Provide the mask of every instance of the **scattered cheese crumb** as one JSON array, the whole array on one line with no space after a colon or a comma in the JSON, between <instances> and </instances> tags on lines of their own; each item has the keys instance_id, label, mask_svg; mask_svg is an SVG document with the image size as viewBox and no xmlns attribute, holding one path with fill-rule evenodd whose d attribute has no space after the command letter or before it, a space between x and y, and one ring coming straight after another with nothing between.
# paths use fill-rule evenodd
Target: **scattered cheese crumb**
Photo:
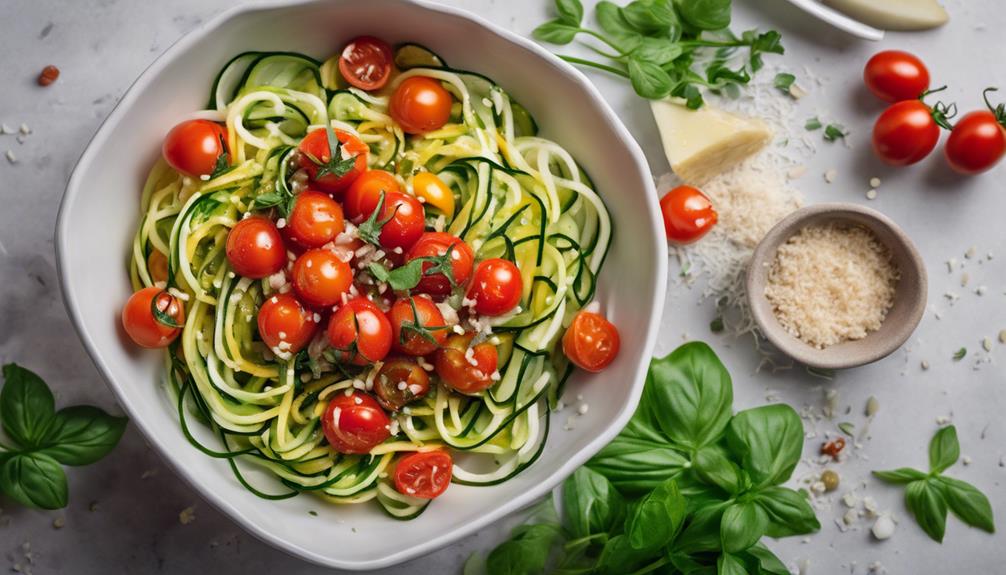
<instances>
[{"instance_id":1,"label":"scattered cheese crumb","mask_svg":"<svg viewBox=\"0 0 1006 575\"><path fill-rule=\"evenodd\" d=\"M869 180L869 184L871 188L876 188L880 187L881 183L881 179L877 177L873 177Z\"/></svg>"},{"instance_id":2,"label":"scattered cheese crumb","mask_svg":"<svg viewBox=\"0 0 1006 575\"><path fill-rule=\"evenodd\" d=\"M879 540L885 540L890 538L895 532L896 526L892 518L887 514L883 514L876 520L871 530L874 537Z\"/></svg>"},{"instance_id":3,"label":"scattered cheese crumb","mask_svg":"<svg viewBox=\"0 0 1006 575\"><path fill-rule=\"evenodd\" d=\"M17 160L16 156L13 151L8 149L5 155L9 163L13 164L17 162Z\"/></svg>"},{"instance_id":4,"label":"scattered cheese crumb","mask_svg":"<svg viewBox=\"0 0 1006 575\"><path fill-rule=\"evenodd\" d=\"M62 529L65 525L65 518L63 517L58 517L53 521L52 525L54 529Z\"/></svg>"},{"instance_id":5,"label":"scattered cheese crumb","mask_svg":"<svg viewBox=\"0 0 1006 575\"><path fill-rule=\"evenodd\" d=\"M582 415L586 415L589 409L589 405L585 403L581 403L578 407L577 410L578 414L582 416Z\"/></svg>"},{"instance_id":6,"label":"scattered cheese crumb","mask_svg":"<svg viewBox=\"0 0 1006 575\"><path fill-rule=\"evenodd\" d=\"M966 466L970 465L972 462L972 457L966 455L962 457L962 464Z\"/></svg>"},{"instance_id":7,"label":"scattered cheese crumb","mask_svg":"<svg viewBox=\"0 0 1006 575\"><path fill-rule=\"evenodd\" d=\"M876 189L871 189L866 192L866 198L869 200L873 200L877 198L878 194Z\"/></svg>"},{"instance_id":8,"label":"scattered cheese crumb","mask_svg":"<svg viewBox=\"0 0 1006 575\"><path fill-rule=\"evenodd\" d=\"M824 178L827 183L833 183L837 177L837 170L833 169L830 169L824 172Z\"/></svg>"},{"instance_id":9,"label":"scattered cheese crumb","mask_svg":"<svg viewBox=\"0 0 1006 575\"><path fill-rule=\"evenodd\" d=\"M183 525L187 525L195 521L196 517L195 512L195 506L191 506L182 510L179 514L179 523Z\"/></svg>"}]
</instances>

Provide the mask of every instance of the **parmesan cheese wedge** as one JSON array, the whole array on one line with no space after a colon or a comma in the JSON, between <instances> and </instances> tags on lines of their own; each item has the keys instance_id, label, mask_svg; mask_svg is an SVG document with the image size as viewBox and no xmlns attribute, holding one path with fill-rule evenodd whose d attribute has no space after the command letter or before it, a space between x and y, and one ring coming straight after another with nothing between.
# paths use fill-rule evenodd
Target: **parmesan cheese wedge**
<instances>
[{"instance_id":1,"label":"parmesan cheese wedge","mask_svg":"<svg viewBox=\"0 0 1006 575\"><path fill-rule=\"evenodd\" d=\"M665 153L673 171L685 182L698 185L721 173L726 171L760 150L771 140L772 134L765 123L757 119L741 117L711 107L707 104L697 110L688 109L682 99L651 101L651 106L661 137Z\"/></svg>"},{"instance_id":2,"label":"parmesan cheese wedge","mask_svg":"<svg viewBox=\"0 0 1006 575\"><path fill-rule=\"evenodd\" d=\"M946 23L949 19L947 12L936 0L825 0L825 3L868 25L889 30L923 30L937 27Z\"/></svg>"}]
</instances>

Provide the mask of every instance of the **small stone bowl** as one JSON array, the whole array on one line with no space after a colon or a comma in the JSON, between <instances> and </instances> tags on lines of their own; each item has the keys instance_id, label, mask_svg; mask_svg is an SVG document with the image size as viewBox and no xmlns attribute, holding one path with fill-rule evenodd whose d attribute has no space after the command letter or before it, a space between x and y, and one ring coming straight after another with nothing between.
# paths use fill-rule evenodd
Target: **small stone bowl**
<instances>
[{"instance_id":1,"label":"small stone bowl","mask_svg":"<svg viewBox=\"0 0 1006 575\"><path fill-rule=\"evenodd\" d=\"M910 337L920 322L927 304L927 274L923 260L907 234L889 218L877 211L853 204L829 203L805 207L794 212L775 225L761 241L754 252L746 274L746 287L748 302L753 316L763 335L778 349L806 366L821 369L843 369L860 366L882 359L896 350ZM836 222L860 225L870 230L888 249L900 273L893 304L880 328L860 340L850 341L819 349L807 344L786 331L774 315L773 308L765 295L765 285L778 248L797 232L808 226Z\"/></svg>"}]
</instances>

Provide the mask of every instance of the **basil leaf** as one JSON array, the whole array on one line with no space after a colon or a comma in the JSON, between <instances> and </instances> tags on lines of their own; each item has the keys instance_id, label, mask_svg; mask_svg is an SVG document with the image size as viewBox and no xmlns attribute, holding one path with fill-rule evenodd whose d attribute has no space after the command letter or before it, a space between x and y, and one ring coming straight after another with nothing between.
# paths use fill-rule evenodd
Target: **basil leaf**
<instances>
[{"instance_id":1,"label":"basil leaf","mask_svg":"<svg viewBox=\"0 0 1006 575\"><path fill-rule=\"evenodd\" d=\"M731 0L675 0L674 3L683 20L690 25L700 30L719 30L729 27L731 20Z\"/></svg>"},{"instance_id":2,"label":"basil leaf","mask_svg":"<svg viewBox=\"0 0 1006 575\"><path fill-rule=\"evenodd\" d=\"M750 548L765 534L769 524L768 514L762 507L751 501L733 503L725 509L721 520L720 531L721 544L724 551L729 552L738 552Z\"/></svg>"},{"instance_id":3,"label":"basil leaf","mask_svg":"<svg viewBox=\"0 0 1006 575\"><path fill-rule=\"evenodd\" d=\"M642 37L639 44L632 53L632 56L641 60L655 64L659 66L663 66L673 61L682 55L684 50L680 44L672 41L667 38L660 38Z\"/></svg>"},{"instance_id":4,"label":"basil leaf","mask_svg":"<svg viewBox=\"0 0 1006 575\"><path fill-rule=\"evenodd\" d=\"M552 20L541 25L534 29L532 34L535 39L545 42L563 45L571 43L579 31L578 27L568 25L560 20Z\"/></svg>"},{"instance_id":5,"label":"basil leaf","mask_svg":"<svg viewBox=\"0 0 1006 575\"><path fill-rule=\"evenodd\" d=\"M804 436L802 423L799 416L792 407L784 404L774 404L739 412L731 421L727 433L728 446L737 458L741 460L742 466L750 476L755 488L783 483L789 478L799 461L802 452Z\"/></svg>"},{"instance_id":6,"label":"basil leaf","mask_svg":"<svg viewBox=\"0 0 1006 575\"><path fill-rule=\"evenodd\" d=\"M775 538L812 533L820 529L820 524L813 509L806 498L796 491L783 487L770 487L757 492L755 500L765 511L769 520L766 535Z\"/></svg>"},{"instance_id":7,"label":"basil leaf","mask_svg":"<svg viewBox=\"0 0 1006 575\"><path fill-rule=\"evenodd\" d=\"M632 547L627 536L623 534L613 536L606 541L597 562L597 568L593 572L609 575L622 575L636 571L648 559L655 558L658 554L651 550L640 550Z\"/></svg>"},{"instance_id":8,"label":"basil leaf","mask_svg":"<svg viewBox=\"0 0 1006 575\"><path fill-rule=\"evenodd\" d=\"M626 511L624 499L604 476L586 467L581 467L563 483L563 500L565 515L569 523L570 531L575 538L579 538L611 531L612 526L620 524L624 519Z\"/></svg>"},{"instance_id":9,"label":"basil leaf","mask_svg":"<svg viewBox=\"0 0 1006 575\"><path fill-rule=\"evenodd\" d=\"M698 506L692 510L686 526L673 545L675 550L688 554L718 551L722 548L721 541L720 526L724 511L729 504L725 502L717 503L709 503Z\"/></svg>"},{"instance_id":10,"label":"basil leaf","mask_svg":"<svg viewBox=\"0 0 1006 575\"><path fill-rule=\"evenodd\" d=\"M935 541L943 542L948 507L941 488L931 479L910 482L906 489L905 499L906 505L922 529Z\"/></svg>"},{"instance_id":11,"label":"basil leaf","mask_svg":"<svg viewBox=\"0 0 1006 575\"><path fill-rule=\"evenodd\" d=\"M701 480L708 484L721 488L730 495L736 495L741 489L742 478L740 469L733 462L728 459L725 449L718 446L706 446L697 451L692 460L692 468Z\"/></svg>"},{"instance_id":12,"label":"basil leaf","mask_svg":"<svg viewBox=\"0 0 1006 575\"><path fill-rule=\"evenodd\" d=\"M762 543L758 543L744 552L744 553L750 564L754 569L749 568L749 572L753 573L773 575L790 575L790 571L780 559Z\"/></svg>"},{"instance_id":13,"label":"basil leaf","mask_svg":"<svg viewBox=\"0 0 1006 575\"><path fill-rule=\"evenodd\" d=\"M556 9L559 16L559 20L569 25L579 27L583 18L584 10L580 0L555 0Z\"/></svg>"},{"instance_id":14,"label":"basil leaf","mask_svg":"<svg viewBox=\"0 0 1006 575\"><path fill-rule=\"evenodd\" d=\"M741 560L737 557L728 553L722 553L717 560L717 575L748 575L748 572Z\"/></svg>"},{"instance_id":15,"label":"basil leaf","mask_svg":"<svg viewBox=\"0 0 1006 575\"><path fill-rule=\"evenodd\" d=\"M68 486L64 471L54 459L44 454L36 452L25 454L15 454L7 459L0 468L0 491L16 501L28 507L53 510L66 507L68 500Z\"/></svg>"},{"instance_id":16,"label":"basil leaf","mask_svg":"<svg viewBox=\"0 0 1006 575\"><path fill-rule=\"evenodd\" d=\"M388 283L392 290L397 291L406 291L415 288L419 283L423 275L423 264L427 261L423 258L417 258L400 267L390 270L378 263L371 263L367 270L379 281Z\"/></svg>"},{"instance_id":17,"label":"basil leaf","mask_svg":"<svg viewBox=\"0 0 1006 575\"><path fill-rule=\"evenodd\" d=\"M668 73L656 64L644 61L634 56L628 60L627 65L630 81L634 89L639 96L649 99L660 99L666 97L670 92L673 86L672 81Z\"/></svg>"},{"instance_id":18,"label":"basil leaf","mask_svg":"<svg viewBox=\"0 0 1006 575\"><path fill-rule=\"evenodd\" d=\"M14 442L27 449L39 447L55 415L54 398L49 388L41 378L33 372L10 362L2 367L5 384L0 392L0 422L4 431Z\"/></svg>"},{"instance_id":19,"label":"basil leaf","mask_svg":"<svg viewBox=\"0 0 1006 575\"><path fill-rule=\"evenodd\" d=\"M647 429L637 418L639 413L645 409L642 405L625 430L588 462L589 467L607 477L619 491L630 494L646 492L653 489L664 480L678 477L688 463L688 459L675 450L662 437L655 440L643 435Z\"/></svg>"},{"instance_id":20,"label":"basil leaf","mask_svg":"<svg viewBox=\"0 0 1006 575\"><path fill-rule=\"evenodd\" d=\"M647 35L666 32L676 20L675 15L668 0L634 0L621 9L621 16L630 27L641 34Z\"/></svg>"},{"instance_id":21,"label":"basil leaf","mask_svg":"<svg viewBox=\"0 0 1006 575\"><path fill-rule=\"evenodd\" d=\"M682 525L686 514L686 503L675 481L671 479L660 484L636 505L626 520L625 531L631 547L638 550L657 549L664 547L674 539Z\"/></svg>"},{"instance_id":22,"label":"basil leaf","mask_svg":"<svg viewBox=\"0 0 1006 575\"><path fill-rule=\"evenodd\" d=\"M595 13L598 23L602 30L615 37L633 37L637 35L635 30L633 30L623 16L621 7L607 0L603 0L595 6Z\"/></svg>"},{"instance_id":23,"label":"basil leaf","mask_svg":"<svg viewBox=\"0 0 1006 575\"><path fill-rule=\"evenodd\" d=\"M45 447L41 452L66 465L86 465L96 462L112 450L118 443L126 428L127 418L110 416L99 408L91 406L73 406L59 411L44 439Z\"/></svg>"},{"instance_id":24,"label":"basil leaf","mask_svg":"<svg viewBox=\"0 0 1006 575\"><path fill-rule=\"evenodd\" d=\"M533 524L519 526L512 531L511 539L498 546L489 553L486 561L486 565L489 575L537 575L544 572L552 546L558 541L561 535L561 526L554 524Z\"/></svg>"},{"instance_id":25,"label":"basil leaf","mask_svg":"<svg viewBox=\"0 0 1006 575\"><path fill-rule=\"evenodd\" d=\"M942 485L944 497L951 511L966 524L976 527L991 533L995 533L993 510L987 497L973 485L963 481L948 477L940 477L936 480Z\"/></svg>"},{"instance_id":26,"label":"basil leaf","mask_svg":"<svg viewBox=\"0 0 1006 575\"><path fill-rule=\"evenodd\" d=\"M960 448L955 426L950 426L942 428L936 432L929 445L929 461L930 471L934 473L941 473L948 468L957 462L960 456Z\"/></svg>"},{"instance_id":27,"label":"basil leaf","mask_svg":"<svg viewBox=\"0 0 1006 575\"><path fill-rule=\"evenodd\" d=\"M709 346L700 342L692 342L681 346L664 358L652 360L648 374L642 401L649 405L652 412L660 415L656 419L658 427L673 442L689 449L696 449L714 442L722 435L730 420L733 395L730 375Z\"/></svg>"},{"instance_id":28,"label":"basil leaf","mask_svg":"<svg viewBox=\"0 0 1006 575\"><path fill-rule=\"evenodd\" d=\"M895 470L885 471L873 471L872 474L876 477L888 483L901 484L906 484L913 481L925 479L927 474L911 468L900 468Z\"/></svg>"}]
</instances>

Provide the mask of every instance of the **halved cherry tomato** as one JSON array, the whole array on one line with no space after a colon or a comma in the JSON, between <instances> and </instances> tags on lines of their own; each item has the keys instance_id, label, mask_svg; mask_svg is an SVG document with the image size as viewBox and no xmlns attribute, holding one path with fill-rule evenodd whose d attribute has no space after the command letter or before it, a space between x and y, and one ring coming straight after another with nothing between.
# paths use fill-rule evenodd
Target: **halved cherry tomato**
<instances>
[{"instance_id":1,"label":"halved cherry tomato","mask_svg":"<svg viewBox=\"0 0 1006 575\"><path fill-rule=\"evenodd\" d=\"M299 148L302 153L299 157L299 164L308 174L315 187L330 194L339 194L351 185L353 181L366 171L369 147L357 137L348 132L336 129L334 133L341 145L339 149L341 154L333 163L326 129L318 129L311 132L301 141ZM346 172L341 175L327 171L325 166L341 161L346 153L354 158L354 163Z\"/></svg>"},{"instance_id":2,"label":"halved cherry tomato","mask_svg":"<svg viewBox=\"0 0 1006 575\"><path fill-rule=\"evenodd\" d=\"M594 372L599 372L609 365L616 357L620 347L620 337L617 328L604 317L596 313L584 311L579 311L564 334L562 341L564 354L577 366L587 371Z\"/></svg>"},{"instance_id":3,"label":"halved cherry tomato","mask_svg":"<svg viewBox=\"0 0 1006 575\"><path fill-rule=\"evenodd\" d=\"M412 184L414 195L428 206L433 206L447 217L452 219L455 209L455 199L452 190L437 176L429 172L419 172L413 178Z\"/></svg>"},{"instance_id":4,"label":"halved cherry tomato","mask_svg":"<svg viewBox=\"0 0 1006 575\"><path fill-rule=\"evenodd\" d=\"M366 91L378 90L386 84L390 76L393 58L392 48L385 41L369 36L360 36L350 41L343 50L339 59L339 68L340 72L347 82L356 87Z\"/></svg>"},{"instance_id":5,"label":"halved cherry tomato","mask_svg":"<svg viewBox=\"0 0 1006 575\"><path fill-rule=\"evenodd\" d=\"M437 80L422 76L414 76L404 80L395 90L390 99L390 114L407 134L420 134L439 129L449 120L453 96Z\"/></svg>"},{"instance_id":6,"label":"halved cherry tomato","mask_svg":"<svg viewBox=\"0 0 1006 575\"><path fill-rule=\"evenodd\" d=\"M422 266L424 274L415 288L416 292L428 294L436 299L442 298L451 294L453 288L466 283L471 274L474 260L474 253L469 245L459 238L451 234L443 232L425 232L409 250L406 256L407 262L418 258L441 257L448 253L450 248L450 264L453 282L442 272L424 275L435 263L427 261Z\"/></svg>"},{"instance_id":7,"label":"halved cherry tomato","mask_svg":"<svg viewBox=\"0 0 1006 575\"><path fill-rule=\"evenodd\" d=\"M864 80L866 85L872 93L882 100L889 102L894 102L917 99L929 88L930 80L929 72L923 62L913 54L897 50L888 50L879 52L869 59L864 69Z\"/></svg>"},{"instance_id":8,"label":"halved cherry tomato","mask_svg":"<svg viewBox=\"0 0 1006 575\"><path fill-rule=\"evenodd\" d=\"M430 388L430 381L428 373L412 359L400 356L387 359L381 368L374 382L374 389L378 402L386 409L390 411L397 411L408 404L427 395Z\"/></svg>"},{"instance_id":9,"label":"halved cherry tomato","mask_svg":"<svg viewBox=\"0 0 1006 575\"><path fill-rule=\"evenodd\" d=\"M694 242L701 238L717 223L718 215L711 202L702 192L692 186L682 185L671 190L661 198L660 205L666 233L668 240L678 244L686 244Z\"/></svg>"},{"instance_id":10,"label":"halved cherry tomato","mask_svg":"<svg viewBox=\"0 0 1006 575\"><path fill-rule=\"evenodd\" d=\"M377 222L383 222L379 237L380 245L390 251L399 248L406 250L416 243L422 235L425 228L425 211L421 203L417 201L415 197L402 193L392 193L386 195L379 214L376 218ZM373 210L365 216L371 217Z\"/></svg>"},{"instance_id":11,"label":"halved cherry tomato","mask_svg":"<svg viewBox=\"0 0 1006 575\"><path fill-rule=\"evenodd\" d=\"M409 355L420 356L432 353L447 340L448 330L441 312L432 299L425 295L417 296L399 299L393 304L388 313L392 328L394 349Z\"/></svg>"},{"instance_id":12,"label":"halved cherry tomato","mask_svg":"<svg viewBox=\"0 0 1006 575\"><path fill-rule=\"evenodd\" d=\"M344 230L344 218L341 206L327 194L314 191L308 191L299 194L289 215L285 229L293 243L303 248L309 248L320 247L331 241Z\"/></svg>"},{"instance_id":13,"label":"halved cherry tomato","mask_svg":"<svg viewBox=\"0 0 1006 575\"><path fill-rule=\"evenodd\" d=\"M401 458L395 466L394 479L396 490L405 495L426 499L433 499L444 493L451 482L453 466L452 458L446 451L440 450L412 453Z\"/></svg>"},{"instance_id":14,"label":"halved cherry tomato","mask_svg":"<svg viewBox=\"0 0 1006 575\"><path fill-rule=\"evenodd\" d=\"M472 346L473 334L460 335L456 334L449 337L446 343L437 353L435 360L436 371L445 385L461 393L470 394L482 391L492 386L495 382L493 378L498 366L498 353L496 347L486 341Z\"/></svg>"},{"instance_id":15,"label":"halved cherry tomato","mask_svg":"<svg viewBox=\"0 0 1006 575\"><path fill-rule=\"evenodd\" d=\"M498 258L490 258L479 263L473 275L472 283L468 291L467 297L475 300L475 309L480 315L497 316L502 315L514 309L520 301L523 287L520 272L516 265L509 260Z\"/></svg>"},{"instance_id":16,"label":"halved cherry tomato","mask_svg":"<svg viewBox=\"0 0 1006 575\"><path fill-rule=\"evenodd\" d=\"M162 148L162 154L169 165L177 171L191 177L210 175L214 172L219 157L227 152L227 136L224 127L212 121L198 119L185 121L175 126L166 136Z\"/></svg>"},{"instance_id":17,"label":"halved cherry tomato","mask_svg":"<svg viewBox=\"0 0 1006 575\"><path fill-rule=\"evenodd\" d=\"M987 93L996 89L992 88L986 90L986 102L989 109L969 113L955 123L944 148L944 152L948 162L955 171L967 175L977 174L991 169L1001 160L1006 150L1006 115L1001 107L995 107L987 100Z\"/></svg>"},{"instance_id":18,"label":"halved cherry tomato","mask_svg":"<svg viewBox=\"0 0 1006 575\"><path fill-rule=\"evenodd\" d=\"M308 345L312 339L318 325L314 320L314 313L305 309L296 298L289 294L277 294L270 297L263 302L258 312L257 323L259 334L263 342L272 349L283 351L295 354Z\"/></svg>"},{"instance_id":19,"label":"halved cherry tomato","mask_svg":"<svg viewBox=\"0 0 1006 575\"><path fill-rule=\"evenodd\" d=\"M346 216L356 222L363 220L377 208L382 191L386 197L393 193L401 193L403 189L393 174L382 170L370 170L363 174L355 180L346 193L343 200L343 206Z\"/></svg>"},{"instance_id":20,"label":"halved cherry tomato","mask_svg":"<svg viewBox=\"0 0 1006 575\"><path fill-rule=\"evenodd\" d=\"M165 347L175 340L181 332L185 319L184 306L177 298L161 288L147 287L132 294L123 307L121 321L126 332L137 345L147 348L160 348ZM160 317L154 316L154 304Z\"/></svg>"},{"instance_id":21,"label":"halved cherry tomato","mask_svg":"<svg viewBox=\"0 0 1006 575\"><path fill-rule=\"evenodd\" d=\"M370 394L354 390L348 395L342 392L337 392L330 401L322 417L323 432L330 445L338 452L348 454L365 454L390 437L390 419L375 399Z\"/></svg>"},{"instance_id":22,"label":"halved cherry tomato","mask_svg":"<svg viewBox=\"0 0 1006 575\"><path fill-rule=\"evenodd\" d=\"M937 144L940 136L940 127L933 116L934 112L927 104L917 99L897 102L889 107L878 117L873 130L872 142L876 155L887 164L898 166L904 166L916 163L930 154Z\"/></svg>"},{"instance_id":23,"label":"halved cherry tomato","mask_svg":"<svg viewBox=\"0 0 1006 575\"><path fill-rule=\"evenodd\" d=\"M167 256L158 250L152 248L147 260L148 271L153 282L166 282L168 278L168 268L169 264Z\"/></svg>"},{"instance_id":24,"label":"halved cherry tomato","mask_svg":"<svg viewBox=\"0 0 1006 575\"><path fill-rule=\"evenodd\" d=\"M279 231L272 221L260 216L254 216L240 220L229 232L226 244L226 254L231 268L239 275L253 279L260 279L280 271L287 263L286 249Z\"/></svg>"},{"instance_id":25,"label":"halved cherry tomato","mask_svg":"<svg viewBox=\"0 0 1006 575\"><path fill-rule=\"evenodd\" d=\"M329 250L323 249L314 249L306 252L296 259L292 272L292 282L296 293L300 300L310 306L321 308L328 307L341 302L343 294L348 292L353 280L353 274L349 265Z\"/></svg>"},{"instance_id":26,"label":"halved cherry tomato","mask_svg":"<svg viewBox=\"0 0 1006 575\"><path fill-rule=\"evenodd\" d=\"M328 324L327 333L330 344L339 354L340 361L357 365L367 365L384 359L390 350L392 343L392 329L388 318L378 306L365 297L358 297L349 301L333 314Z\"/></svg>"}]
</instances>

